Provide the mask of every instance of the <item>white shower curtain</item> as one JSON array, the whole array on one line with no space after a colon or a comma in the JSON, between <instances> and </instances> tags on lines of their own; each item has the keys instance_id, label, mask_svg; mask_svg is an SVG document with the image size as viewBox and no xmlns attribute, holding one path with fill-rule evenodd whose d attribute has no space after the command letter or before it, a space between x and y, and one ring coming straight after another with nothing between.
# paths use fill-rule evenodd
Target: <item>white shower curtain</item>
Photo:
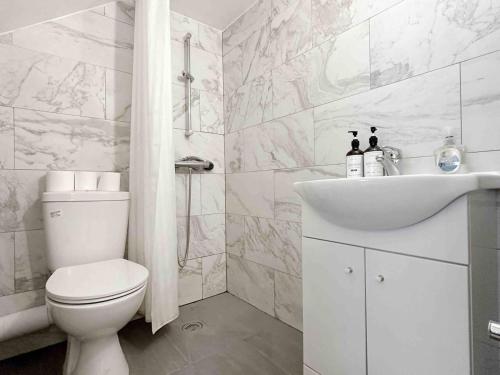
<instances>
[{"instance_id":1,"label":"white shower curtain","mask_svg":"<svg viewBox=\"0 0 500 375\"><path fill-rule=\"evenodd\" d=\"M150 273L148 288L142 309L147 322L152 322L153 333L177 317L179 313L177 287L178 274L177 261L175 179L172 122L170 24L170 0L136 0L135 22L132 113L130 155L130 182L131 202L128 251L129 259L145 265Z\"/></svg>"}]
</instances>

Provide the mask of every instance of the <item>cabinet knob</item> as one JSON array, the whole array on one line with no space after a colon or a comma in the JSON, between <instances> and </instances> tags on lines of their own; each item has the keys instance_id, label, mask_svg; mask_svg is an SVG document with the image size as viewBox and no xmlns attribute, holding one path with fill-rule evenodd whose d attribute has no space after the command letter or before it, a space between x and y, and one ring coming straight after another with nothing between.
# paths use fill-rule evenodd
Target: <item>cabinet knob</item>
<instances>
[{"instance_id":1,"label":"cabinet knob","mask_svg":"<svg viewBox=\"0 0 500 375\"><path fill-rule=\"evenodd\" d=\"M378 275L376 278L376 280L380 283L384 282L385 279L383 275Z\"/></svg>"},{"instance_id":2,"label":"cabinet knob","mask_svg":"<svg viewBox=\"0 0 500 375\"><path fill-rule=\"evenodd\" d=\"M346 267L345 270L344 270L346 274L352 274L353 272L353 268L349 267Z\"/></svg>"}]
</instances>

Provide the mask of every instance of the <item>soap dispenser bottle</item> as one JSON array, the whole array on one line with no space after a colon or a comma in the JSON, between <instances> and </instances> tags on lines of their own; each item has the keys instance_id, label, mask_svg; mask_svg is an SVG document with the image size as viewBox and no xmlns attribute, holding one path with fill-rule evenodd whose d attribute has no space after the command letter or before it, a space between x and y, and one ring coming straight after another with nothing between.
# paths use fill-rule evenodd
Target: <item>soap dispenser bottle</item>
<instances>
[{"instance_id":1,"label":"soap dispenser bottle","mask_svg":"<svg viewBox=\"0 0 500 375\"><path fill-rule=\"evenodd\" d=\"M440 172L448 174L458 173L462 173L466 172L465 159L465 149L462 145L456 144L451 128L448 127L444 129L446 134L443 145L435 151L435 163Z\"/></svg>"},{"instance_id":2,"label":"soap dispenser bottle","mask_svg":"<svg viewBox=\"0 0 500 375\"><path fill-rule=\"evenodd\" d=\"M351 143L351 149L346 155L346 178L356 178L363 177L363 151L359 150L360 143L358 139L357 140L358 131L348 131L352 134L354 138Z\"/></svg>"},{"instance_id":3,"label":"soap dispenser bottle","mask_svg":"<svg viewBox=\"0 0 500 375\"><path fill-rule=\"evenodd\" d=\"M372 135L369 139L369 147L365 150L364 155L364 177L375 177L384 175L384 169L382 163L377 161L377 157L383 157L383 151L378 145L378 138L374 135L378 128L374 127L370 127Z\"/></svg>"}]
</instances>

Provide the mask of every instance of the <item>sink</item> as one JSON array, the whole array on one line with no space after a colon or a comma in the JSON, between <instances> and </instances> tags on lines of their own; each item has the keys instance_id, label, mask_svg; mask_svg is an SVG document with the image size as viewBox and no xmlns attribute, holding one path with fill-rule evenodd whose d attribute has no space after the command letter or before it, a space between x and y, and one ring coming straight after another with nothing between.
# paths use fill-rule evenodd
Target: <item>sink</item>
<instances>
[{"instance_id":1,"label":"sink","mask_svg":"<svg viewBox=\"0 0 500 375\"><path fill-rule=\"evenodd\" d=\"M410 175L377 177L354 179L334 179L299 182L294 184L296 191L309 206L315 210L321 217L335 225L347 228L361 230L386 230L400 228L412 225L422 221L434 215L458 198L472 191L487 189L500 189L500 172L489 172L452 175Z\"/></svg>"}]
</instances>

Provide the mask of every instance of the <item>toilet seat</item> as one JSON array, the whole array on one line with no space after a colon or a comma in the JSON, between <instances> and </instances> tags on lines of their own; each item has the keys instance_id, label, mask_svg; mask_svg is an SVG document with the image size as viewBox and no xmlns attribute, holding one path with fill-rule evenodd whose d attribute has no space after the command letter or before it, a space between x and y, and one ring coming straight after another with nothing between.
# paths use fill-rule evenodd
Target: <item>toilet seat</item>
<instances>
[{"instance_id":1,"label":"toilet seat","mask_svg":"<svg viewBox=\"0 0 500 375\"><path fill-rule=\"evenodd\" d=\"M107 301L122 297L135 292L145 286L148 276L148 272L146 268L136 263L123 259L115 259L111 260L81 265L59 268L51 275L46 285L47 298L55 302L74 305L95 303Z\"/></svg>"}]
</instances>

